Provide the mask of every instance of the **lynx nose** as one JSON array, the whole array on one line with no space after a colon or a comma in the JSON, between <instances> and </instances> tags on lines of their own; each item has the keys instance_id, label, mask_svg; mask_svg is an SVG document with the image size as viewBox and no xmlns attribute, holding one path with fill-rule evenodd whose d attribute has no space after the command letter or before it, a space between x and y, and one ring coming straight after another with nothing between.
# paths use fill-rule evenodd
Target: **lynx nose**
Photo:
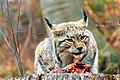
<instances>
[{"instance_id":1,"label":"lynx nose","mask_svg":"<svg viewBox=\"0 0 120 80\"><path fill-rule=\"evenodd\" d=\"M83 48L84 47L78 47L77 50L81 51Z\"/></svg>"}]
</instances>

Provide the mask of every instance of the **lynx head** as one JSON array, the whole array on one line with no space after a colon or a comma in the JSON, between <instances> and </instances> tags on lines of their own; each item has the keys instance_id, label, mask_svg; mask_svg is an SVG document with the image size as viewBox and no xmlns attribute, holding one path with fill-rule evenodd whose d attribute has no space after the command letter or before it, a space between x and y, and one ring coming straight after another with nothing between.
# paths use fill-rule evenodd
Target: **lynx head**
<instances>
[{"instance_id":1,"label":"lynx head","mask_svg":"<svg viewBox=\"0 0 120 80\"><path fill-rule=\"evenodd\" d=\"M74 60L72 59L77 59L81 60L85 57L88 52L88 47L90 43L90 39L91 40L89 35L90 35L88 30L86 30L87 25L88 23L88 19L84 10L83 11L84 16L81 20L74 22L70 22L58 24L52 24L45 18L46 21L48 25L51 29L52 33L53 32L55 40L57 51L58 54L60 58L62 63L63 63L63 67L64 66L73 62Z\"/></svg>"}]
</instances>

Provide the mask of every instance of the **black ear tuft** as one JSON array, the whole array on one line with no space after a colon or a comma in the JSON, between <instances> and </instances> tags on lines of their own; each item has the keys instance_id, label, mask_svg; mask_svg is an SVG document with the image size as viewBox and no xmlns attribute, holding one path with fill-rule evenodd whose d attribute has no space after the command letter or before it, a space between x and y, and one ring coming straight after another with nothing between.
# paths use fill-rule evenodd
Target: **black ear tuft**
<instances>
[{"instance_id":1,"label":"black ear tuft","mask_svg":"<svg viewBox=\"0 0 120 80\"><path fill-rule=\"evenodd\" d=\"M45 20L50 28L52 29L52 25L47 18L44 17Z\"/></svg>"},{"instance_id":2,"label":"black ear tuft","mask_svg":"<svg viewBox=\"0 0 120 80\"><path fill-rule=\"evenodd\" d=\"M87 20L87 16L85 10L83 8L83 13L85 24Z\"/></svg>"}]
</instances>

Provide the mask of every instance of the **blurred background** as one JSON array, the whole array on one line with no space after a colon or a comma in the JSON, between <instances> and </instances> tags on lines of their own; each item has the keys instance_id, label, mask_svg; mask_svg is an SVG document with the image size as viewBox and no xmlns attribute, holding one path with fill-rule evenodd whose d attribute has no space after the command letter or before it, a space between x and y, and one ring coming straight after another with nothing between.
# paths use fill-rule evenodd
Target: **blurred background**
<instances>
[{"instance_id":1,"label":"blurred background","mask_svg":"<svg viewBox=\"0 0 120 80\"><path fill-rule=\"evenodd\" d=\"M88 29L93 32L93 34L97 42L98 47L99 51L99 72L102 73L115 74L120 73L120 21L120 0L0 0L0 78L8 78L18 76L27 76L25 75L34 73L34 52L37 45L40 41L44 40L45 37L50 36L46 34L49 33L47 30L43 17L47 17L50 21L52 23L58 24L62 22L75 21L76 21L82 18L82 9L84 8L86 11L89 18L89 20Z\"/></svg>"}]
</instances>

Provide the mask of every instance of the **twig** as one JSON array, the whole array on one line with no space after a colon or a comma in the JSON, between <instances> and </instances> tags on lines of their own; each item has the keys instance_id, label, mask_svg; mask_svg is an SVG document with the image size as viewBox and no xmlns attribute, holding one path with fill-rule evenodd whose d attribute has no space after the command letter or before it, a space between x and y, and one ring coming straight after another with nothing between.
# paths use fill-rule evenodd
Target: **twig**
<instances>
[{"instance_id":1,"label":"twig","mask_svg":"<svg viewBox=\"0 0 120 80\"><path fill-rule=\"evenodd\" d=\"M28 26L28 31L27 36L25 42L23 46L22 53L24 54L30 41L30 37L32 32L31 29L32 31L32 25L30 23Z\"/></svg>"},{"instance_id":2,"label":"twig","mask_svg":"<svg viewBox=\"0 0 120 80\"><path fill-rule=\"evenodd\" d=\"M27 16L29 20L28 31L27 36L25 42L23 46L22 53L25 53L27 47L30 41L30 37L32 32L31 29L32 31L32 20L31 7L31 1L29 0L25 0L25 1L27 5L26 10L27 8L27 13L26 11L27 15Z\"/></svg>"},{"instance_id":3,"label":"twig","mask_svg":"<svg viewBox=\"0 0 120 80\"><path fill-rule=\"evenodd\" d=\"M0 32L3 36L8 46L13 52L14 54L15 52L15 51L10 45L4 33L0 30Z\"/></svg>"},{"instance_id":4,"label":"twig","mask_svg":"<svg viewBox=\"0 0 120 80\"><path fill-rule=\"evenodd\" d=\"M4 17L3 6L3 0L1 0L1 8L2 14Z\"/></svg>"},{"instance_id":5,"label":"twig","mask_svg":"<svg viewBox=\"0 0 120 80\"><path fill-rule=\"evenodd\" d=\"M19 72L21 77L23 77L23 71L21 59L19 55L19 52L17 48L17 44L15 34L12 35L12 36L15 48L15 55L18 65ZM8 0L6 0L7 8L8 18L10 26L11 32L14 33L14 30L12 26L13 26L11 21L9 9L9 5Z\"/></svg>"},{"instance_id":6,"label":"twig","mask_svg":"<svg viewBox=\"0 0 120 80\"><path fill-rule=\"evenodd\" d=\"M18 4L18 15L17 24L16 28L17 27L16 40L17 45L18 49L18 52L21 53L20 50L19 41L18 30L19 32L18 28L19 24L20 14L21 4L21 0L20 0Z\"/></svg>"}]
</instances>

